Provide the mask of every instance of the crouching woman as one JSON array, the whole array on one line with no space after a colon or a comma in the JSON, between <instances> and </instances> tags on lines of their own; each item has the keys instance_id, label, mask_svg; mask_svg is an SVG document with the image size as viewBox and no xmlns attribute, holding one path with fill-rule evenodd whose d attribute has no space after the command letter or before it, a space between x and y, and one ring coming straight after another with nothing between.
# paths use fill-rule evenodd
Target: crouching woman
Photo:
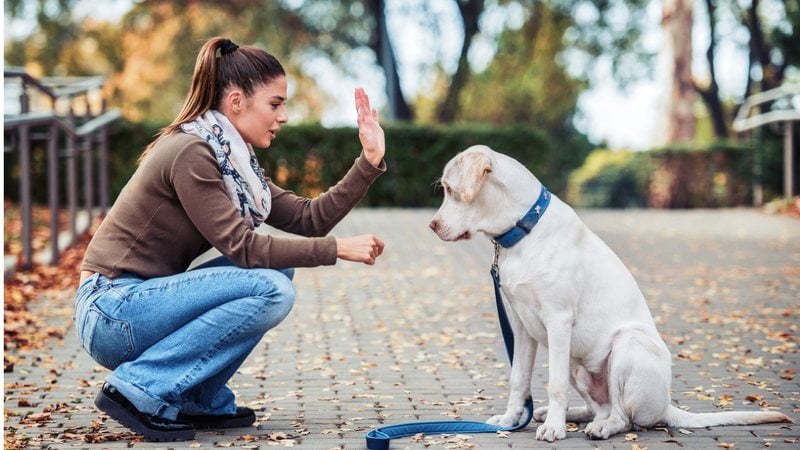
<instances>
[{"instance_id":1,"label":"crouching woman","mask_svg":"<svg viewBox=\"0 0 800 450\"><path fill-rule=\"evenodd\" d=\"M337 259L373 264L383 250L383 242L371 234L339 238L326 235L364 196L372 182L385 171L383 131L363 89L355 92L361 153L341 181L317 198L309 199L281 189L264 176L252 147L268 148L286 119L287 79L281 64L265 50L249 46L239 47L228 39L214 38L205 43L199 53L187 98L178 116L142 154L139 165L88 245L82 265L76 300L75 325L83 346L96 362L111 370L95 403L100 410L150 441L193 440L196 429L241 427L255 423L255 411L238 405L227 383L267 331L279 324L289 314L294 301L293 268L336 264ZM213 247L223 255L197 268L187 270L195 258ZM272 236L254 231L261 222L302 237L295 238Z\"/></svg>"}]
</instances>

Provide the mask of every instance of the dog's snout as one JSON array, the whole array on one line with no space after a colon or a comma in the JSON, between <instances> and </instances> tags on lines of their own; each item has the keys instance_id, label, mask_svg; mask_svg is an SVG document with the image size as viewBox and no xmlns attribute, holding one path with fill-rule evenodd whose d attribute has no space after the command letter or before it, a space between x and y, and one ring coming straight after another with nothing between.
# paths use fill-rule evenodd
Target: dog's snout
<instances>
[{"instance_id":1,"label":"dog's snout","mask_svg":"<svg viewBox=\"0 0 800 450\"><path fill-rule=\"evenodd\" d=\"M439 227L439 223L438 221L434 219L429 223L429 227L435 232L437 231Z\"/></svg>"}]
</instances>

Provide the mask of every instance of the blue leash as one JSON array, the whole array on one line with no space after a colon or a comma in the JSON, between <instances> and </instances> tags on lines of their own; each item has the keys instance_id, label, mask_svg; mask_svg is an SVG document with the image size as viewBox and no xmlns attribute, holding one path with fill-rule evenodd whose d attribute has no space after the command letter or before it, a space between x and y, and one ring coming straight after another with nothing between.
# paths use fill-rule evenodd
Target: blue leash
<instances>
[{"instance_id":1,"label":"blue leash","mask_svg":"<svg viewBox=\"0 0 800 450\"><path fill-rule=\"evenodd\" d=\"M503 431L513 431L526 427L531 420L533 413L533 406L531 398L527 398L525 405L527 416L524 420L515 426L503 428L482 422L453 420L445 421L414 422L387 426L376 428L366 434L366 445L369 450L388 450L391 439L413 436L420 433L431 434L462 433L485 433ZM502 300L499 276L497 269L497 242L495 261L491 270L501 331L509 360L513 365L513 358L514 336Z\"/></svg>"}]
</instances>

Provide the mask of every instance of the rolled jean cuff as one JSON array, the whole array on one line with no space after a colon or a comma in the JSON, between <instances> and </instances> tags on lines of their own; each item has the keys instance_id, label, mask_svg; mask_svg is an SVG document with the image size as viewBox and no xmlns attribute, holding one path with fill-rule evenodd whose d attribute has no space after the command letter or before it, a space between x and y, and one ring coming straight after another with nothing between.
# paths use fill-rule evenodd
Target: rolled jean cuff
<instances>
[{"instance_id":1,"label":"rolled jean cuff","mask_svg":"<svg viewBox=\"0 0 800 450\"><path fill-rule=\"evenodd\" d=\"M153 396L136 386L118 378L112 373L106 377L106 382L113 386L125 397L142 413L162 418L173 421L177 418L181 408L173 406L161 399Z\"/></svg>"}]
</instances>

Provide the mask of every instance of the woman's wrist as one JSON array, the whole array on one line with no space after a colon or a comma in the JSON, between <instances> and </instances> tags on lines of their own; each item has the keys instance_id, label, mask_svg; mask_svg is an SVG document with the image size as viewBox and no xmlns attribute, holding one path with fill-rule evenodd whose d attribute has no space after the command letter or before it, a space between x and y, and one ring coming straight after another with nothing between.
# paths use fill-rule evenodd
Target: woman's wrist
<instances>
[{"instance_id":1,"label":"woman's wrist","mask_svg":"<svg viewBox=\"0 0 800 450\"><path fill-rule=\"evenodd\" d=\"M379 154L375 152L367 152L365 149L363 152L365 158L373 167L378 168L380 167L383 160L383 155Z\"/></svg>"}]
</instances>

